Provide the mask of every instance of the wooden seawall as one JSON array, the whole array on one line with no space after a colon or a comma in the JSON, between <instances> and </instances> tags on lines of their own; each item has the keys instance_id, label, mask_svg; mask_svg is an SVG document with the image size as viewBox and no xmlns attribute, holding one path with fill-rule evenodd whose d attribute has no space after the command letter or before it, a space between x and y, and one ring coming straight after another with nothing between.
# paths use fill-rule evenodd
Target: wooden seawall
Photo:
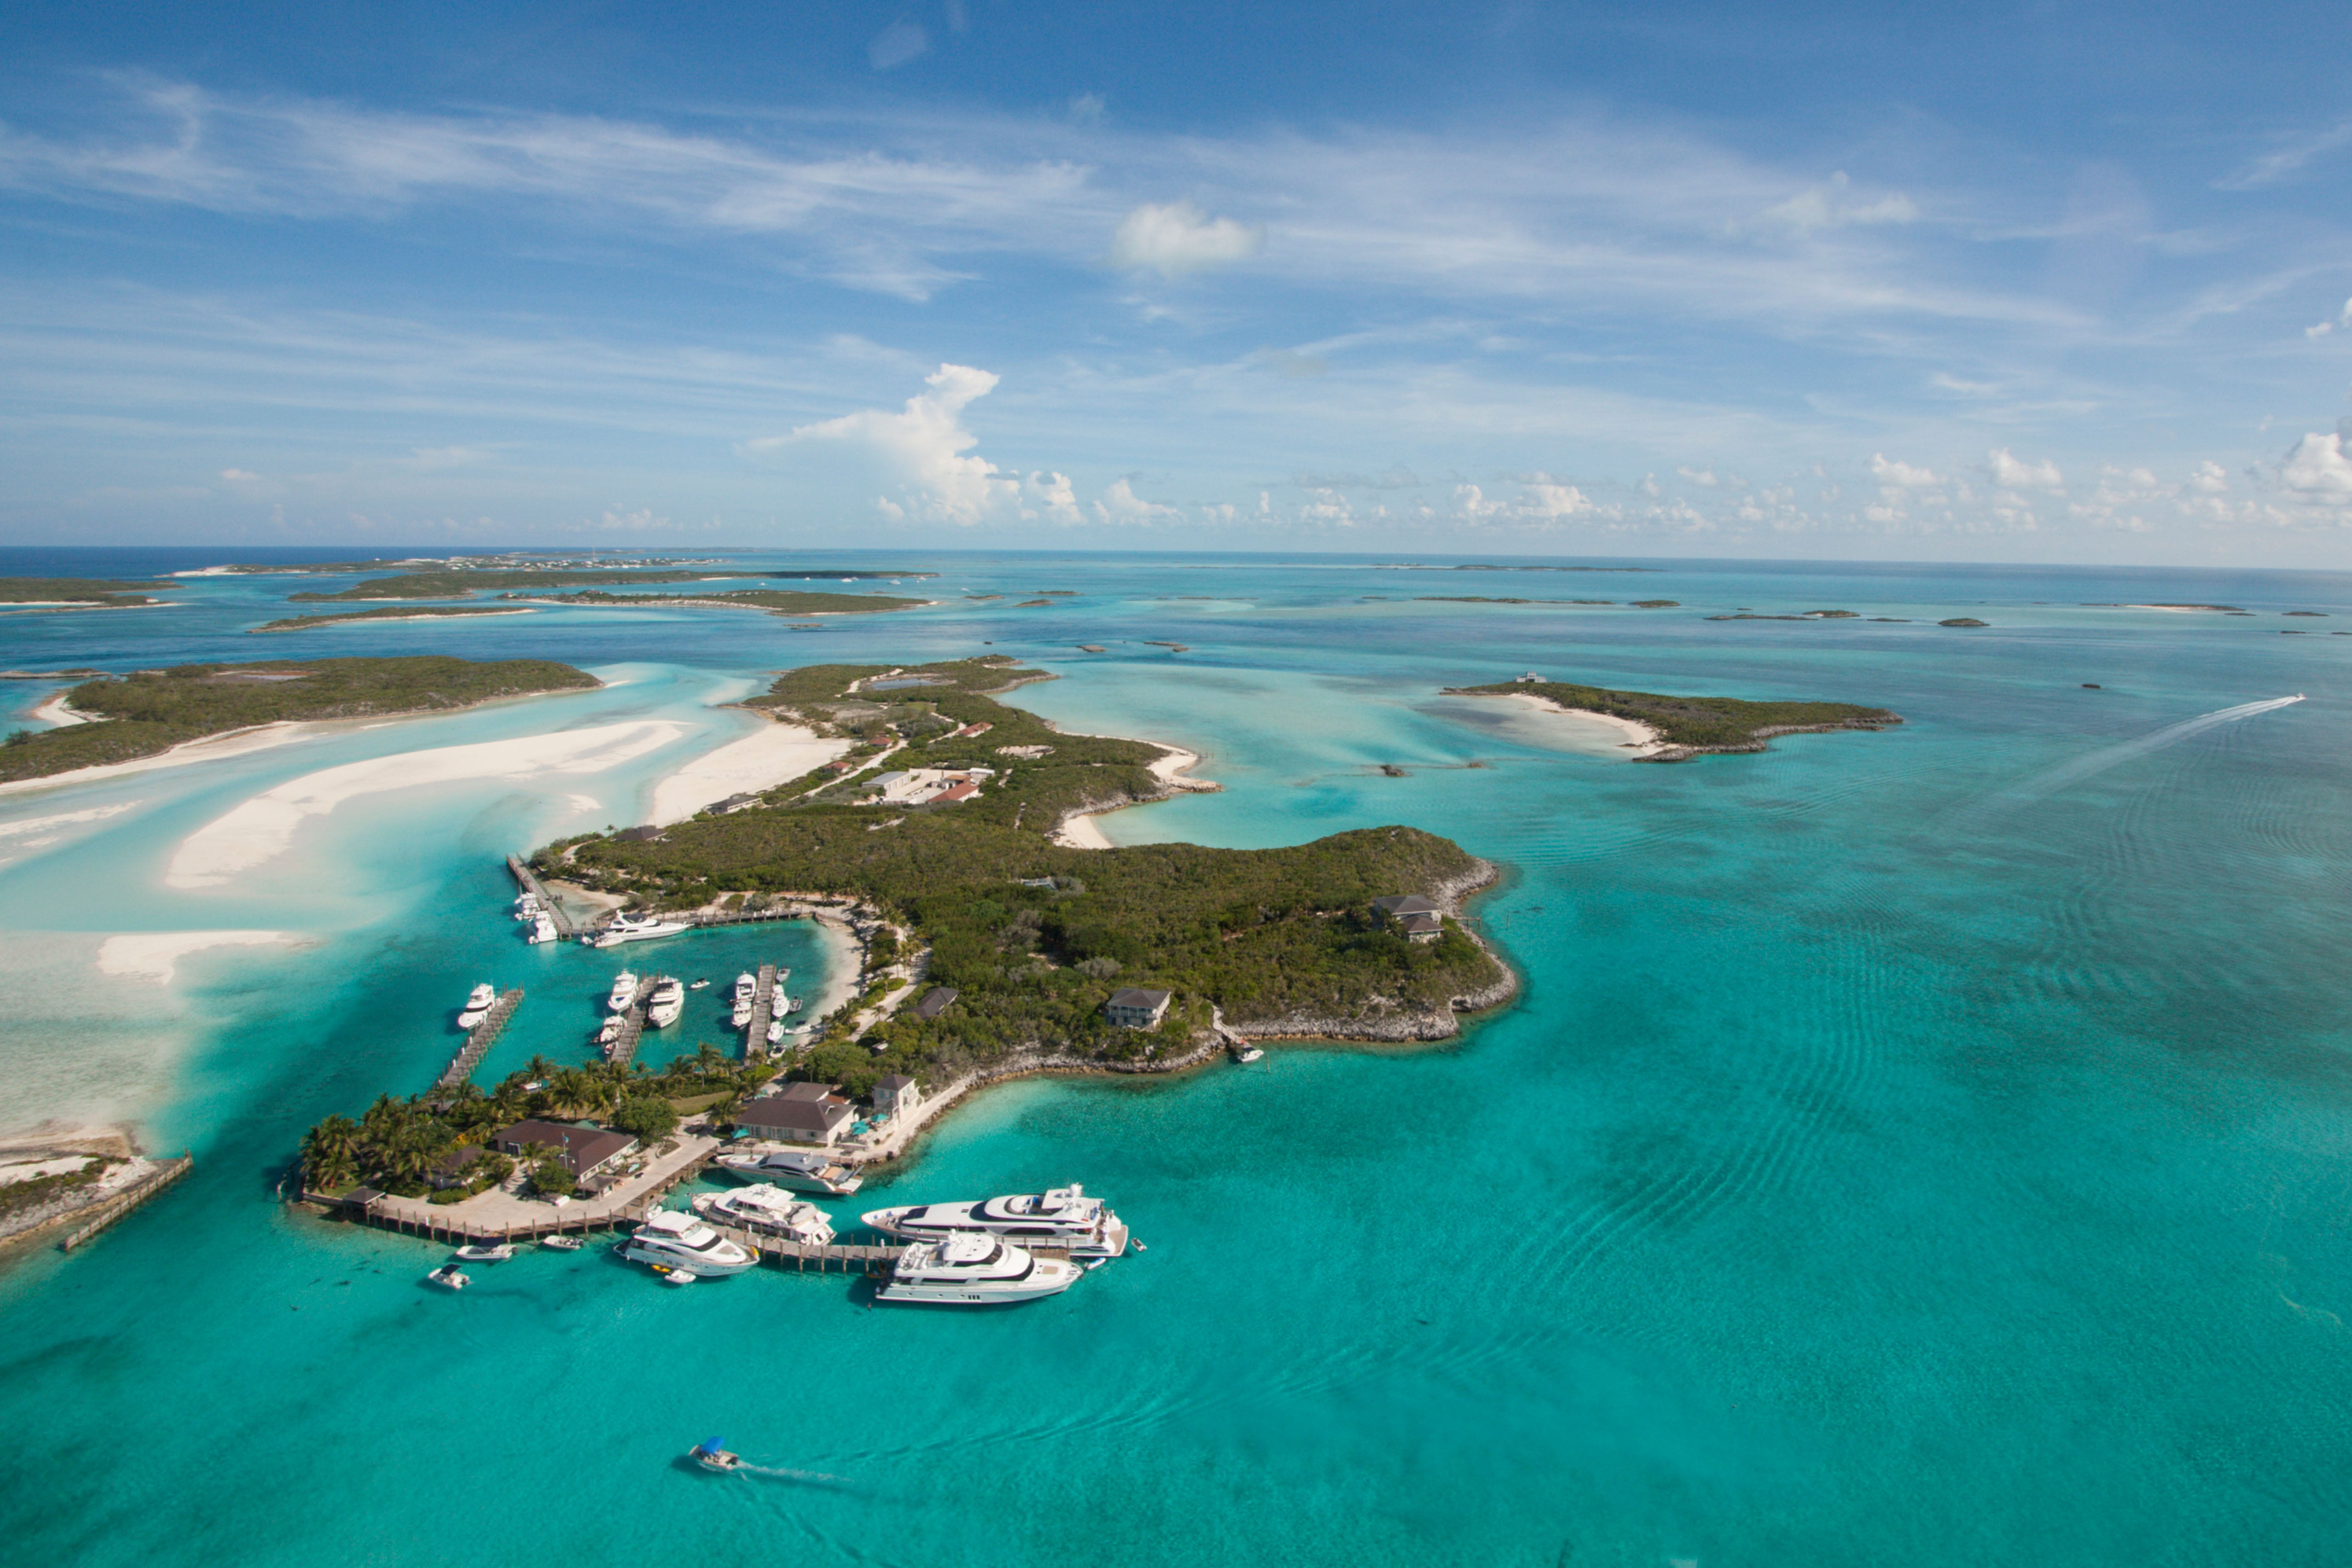
<instances>
[{"instance_id":1,"label":"wooden seawall","mask_svg":"<svg viewBox=\"0 0 2352 1568\"><path fill-rule=\"evenodd\" d=\"M99 1206L94 1214L68 1233L58 1244L61 1251L70 1252L92 1239L184 1176L193 1165L192 1155L184 1154L179 1159L166 1162L159 1168Z\"/></svg>"}]
</instances>

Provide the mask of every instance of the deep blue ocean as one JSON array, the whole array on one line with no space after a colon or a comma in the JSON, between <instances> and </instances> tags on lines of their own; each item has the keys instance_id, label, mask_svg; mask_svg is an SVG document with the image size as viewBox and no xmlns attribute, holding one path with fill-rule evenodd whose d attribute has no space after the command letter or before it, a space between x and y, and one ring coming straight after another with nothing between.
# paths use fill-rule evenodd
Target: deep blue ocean
<instances>
[{"instance_id":1,"label":"deep blue ocean","mask_svg":"<svg viewBox=\"0 0 2352 1568\"><path fill-rule=\"evenodd\" d=\"M1355 559L873 553L741 560L928 571L939 607L802 631L740 611L579 611L252 637L299 581L191 578L176 609L0 615L0 665L17 671L391 652L562 658L605 676L606 688L339 732L189 766L0 797L0 1123L125 1118L195 1174L87 1249L0 1265L0 1561L33 1565L718 1563L1821 1565L2325 1563L2352 1554L2352 578L2333 574L1658 561L1645 573L1419 570ZM1474 914L1527 981L1517 1003L1436 1050L1277 1045L1264 1061L1156 1081L1026 1081L966 1103L908 1164L835 1210L1086 1183L1150 1245L1048 1302L982 1312L879 1309L841 1277L760 1272L678 1292L601 1252L520 1255L454 1298L421 1283L443 1249L288 1210L274 1193L308 1124L426 1084L455 1043L448 1012L477 978L530 991L485 1081L535 1052L584 1059L610 956L519 943L501 857L564 832L636 820L660 775L749 729L730 702L788 664L927 659L1007 652L1061 675L1011 697L1069 728L1181 744L1224 789L1103 818L1108 837L1260 847L1394 821L1447 835L1506 868ZM1508 704L1438 695L1522 672L1621 688L1885 705L1899 729L1779 738L1768 754L1634 767ZM524 735L655 723L676 737L604 769L374 790L304 819L287 845L207 885L173 880L190 837L265 791L363 760ZM766 958L814 980L829 960L803 926L680 938L659 961L720 978ZM254 550L0 551L0 574L190 570ZM680 1458L714 1434L761 1469L719 1479ZM1740 612L1858 611L1841 621L1707 621ZM157 961L161 934L247 933ZM0 683L16 725L58 687ZM1619 604L1444 602L1462 594Z\"/></svg>"}]
</instances>

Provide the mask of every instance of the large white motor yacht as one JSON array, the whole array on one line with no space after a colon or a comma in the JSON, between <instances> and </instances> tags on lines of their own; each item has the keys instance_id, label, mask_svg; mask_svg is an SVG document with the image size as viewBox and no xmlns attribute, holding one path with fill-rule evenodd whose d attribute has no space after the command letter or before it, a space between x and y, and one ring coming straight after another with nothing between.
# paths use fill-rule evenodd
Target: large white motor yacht
<instances>
[{"instance_id":1,"label":"large white motor yacht","mask_svg":"<svg viewBox=\"0 0 2352 1568\"><path fill-rule=\"evenodd\" d=\"M835 1234L828 1218L812 1203L795 1197L772 1184L763 1183L722 1192L698 1194L690 1201L694 1212L712 1223L734 1225L795 1241L820 1246L830 1245Z\"/></svg>"},{"instance_id":2,"label":"large white motor yacht","mask_svg":"<svg viewBox=\"0 0 2352 1568\"><path fill-rule=\"evenodd\" d=\"M551 943L559 940L560 934L552 920L543 912L534 916L531 931L528 939L533 945Z\"/></svg>"},{"instance_id":3,"label":"large white motor yacht","mask_svg":"<svg viewBox=\"0 0 2352 1568\"><path fill-rule=\"evenodd\" d=\"M482 1021L495 1003L497 996L494 987L487 982L475 986L458 1017L458 1025L462 1029L470 1030Z\"/></svg>"},{"instance_id":4,"label":"large white motor yacht","mask_svg":"<svg viewBox=\"0 0 2352 1568\"><path fill-rule=\"evenodd\" d=\"M1067 1291L1084 1270L1070 1261L1035 1258L1020 1247L997 1237L968 1231L914 1246L900 1256L876 1293L877 1301L974 1304L1029 1301Z\"/></svg>"},{"instance_id":5,"label":"large white motor yacht","mask_svg":"<svg viewBox=\"0 0 2352 1568\"><path fill-rule=\"evenodd\" d=\"M856 1193L863 1180L851 1167L826 1154L803 1151L779 1151L764 1155L737 1154L718 1156L720 1167L747 1181L772 1181L790 1190L841 1197Z\"/></svg>"},{"instance_id":6,"label":"large white motor yacht","mask_svg":"<svg viewBox=\"0 0 2352 1568\"><path fill-rule=\"evenodd\" d=\"M629 942L655 939L680 934L690 928L686 922L656 916L633 916L616 914L593 942L600 948Z\"/></svg>"},{"instance_id":7,"label":"large white motor yacht","mask_svg":"<svg viewBox=\"0 0 2352 1568\"><path fill-rule=\"evenodd\" d=\"M654 1029L664 1029L675 1023L681 1014L686 994L683 983L675 977L663 977L656 982L648 1002L647 1022Z\"/></svg>"},{"instance_id":8,"label":"large white motor yacht","mask_svg":"<svg viewBox=\"0 0 2352 1568\"><path fill-rule=\"evenodd\" d=\"M755 998L757 988L757 977L750 972L740 973L734 984L733 998L738 1008L748 1008Z\"/></svg>"},{"instance_id":9,"label":"large white motor yacht","mask_svg":"<svg viewBox=\"0 0 2352 1568\"><path fill-rule=\"evenodd\" d=\"M632 1004L640 982L639 977L625 969L616 978L608 996L608 1010L616 1014L625 1012Z\"/></svg>"},{"instance_id":10,"label":"large white motor yacht","mask_svg":"<svg viewBox=\"0 0 2352 1568\"><path fill-rule=\"evenodd\" d=\"M1082 1186L1074 1185L1039 1194L1010 1195L976 1202L924 1205L872 1211L862 1217L867 1227L917 1242L960 1233L991 1233L1034 1244L1067 1248L1074 1258L1112 1258L1126 1250L1129 1230L1100 1199L1085 1197Z\"/></svg>"},{"instance_id":11,"label":"large white motor yacht","mask_svg":"<svg viewBox=\"0 0 2352 1568\"><path fill-rule=\"evenodd\" d=\"M690 1272L703 1278L732 1275L752 1268L757 1261L751 1253L691 1215L669 1210L652 1213L621 1247L621 1255L627 1260Z\"/></svg>"},{"instance_id":12,"label":"large white motor yacht","mask_svg":"<svg viewBox=\"0 0 2352 1568\"><path fill-rule=\"evenodd\" d=\"M732 1027L739 1029L748 1028L751 1020L754 1006L750 1000L738 999L734 1006L731 1017Z\"/></svg>"}]
</instances>

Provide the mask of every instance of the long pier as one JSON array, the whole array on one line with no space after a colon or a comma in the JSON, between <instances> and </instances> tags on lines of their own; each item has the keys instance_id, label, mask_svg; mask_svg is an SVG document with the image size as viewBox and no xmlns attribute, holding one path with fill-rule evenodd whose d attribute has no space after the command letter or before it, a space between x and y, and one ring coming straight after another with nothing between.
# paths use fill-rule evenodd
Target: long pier
<instances>
[{"instance_id":1,"label":"long pier","mask_svg":"<svg viewBox=\"0 0 2352 1568\"><path fill-rule=\"evenodd\" d=\"M105 1230L184 1177L193 1166L192 1155L184 1154L176 1160L165 1162L156 1170L103 1203L93 1216L70 1231L58 1244L60 1251L70 1252Z\"/></svg>"},{"instance_id":2,"label":"long pier","mask_svg":"<svg viewBox=\"0 0 2352 1568\"><path fill-rule=\"evenodd\" d=\"M770 907L756 910L699 911L679 917L695 926L718 926L749 923L788 920L800 918L807 912L796 907L777 908Z\"/></svg>"},{"instance_id":3,"label":"long pier","mask_svg":"<svg viewBox=\"0 0 2352 1568\"><path fill-rule=\"evenodd\" d=\"M571 916L529 865L518 856L507 856L507 866L520 886L536 899L553 925L562 939L574 939L582 935L583 927Z\"/></svg>"},{"instance_id":4,"label":"long pier","mask_svg":"<svg viewBox=\"0 0 2352 1568\"><path fill-rule=\"evenodd\" d=\"M625 1067L634 1056L646 1023L649 998L659 977L648 977L640 982L635 994L623 1018L621 1030L613 1042L604 1049L607 1063Z\"/></svg>"},{"instance_id":5,"label":"long pier","mask_svg":"<svg viewBox=\"0 0 2352 1568\"><path fill-rule=\"evenodd\" d=\"M448 1088L469 1078L524 998L525 992L521 987L499 994L486 1017L469 1031L466 1042L436 1081L435 1088Z\"/></svg>"},{"instance_id":6,"label":"long pier","mask_svg":"<svg viewBox=\"0 0 2352 1568\"><path fill-rule=\"evenodd\" d=\"M758 971L751 1014L745 1036L744 1061L760 1061L768 1055L767 1032L772 1019L776 989L777 965L762 964Z\"/></svg>"}]
</instances>

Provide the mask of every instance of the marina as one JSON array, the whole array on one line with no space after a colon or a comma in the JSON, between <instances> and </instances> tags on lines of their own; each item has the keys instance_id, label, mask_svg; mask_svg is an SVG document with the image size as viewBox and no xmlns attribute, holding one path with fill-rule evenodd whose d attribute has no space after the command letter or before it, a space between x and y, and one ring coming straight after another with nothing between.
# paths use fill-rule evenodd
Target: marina
<instances>
[{"instance_id":1,"label":"marina","mask_svg":"<svg viewBox=\"0 0 2352 1568\"><path fill-rule=\"evenodd\" d=\"M499 995L468 1030L466 1041L435 1082L436 1088L449 1088L468 1079L501 1034L524 998L524 989L517 988Z\"/></svg>"}]
</instances>

